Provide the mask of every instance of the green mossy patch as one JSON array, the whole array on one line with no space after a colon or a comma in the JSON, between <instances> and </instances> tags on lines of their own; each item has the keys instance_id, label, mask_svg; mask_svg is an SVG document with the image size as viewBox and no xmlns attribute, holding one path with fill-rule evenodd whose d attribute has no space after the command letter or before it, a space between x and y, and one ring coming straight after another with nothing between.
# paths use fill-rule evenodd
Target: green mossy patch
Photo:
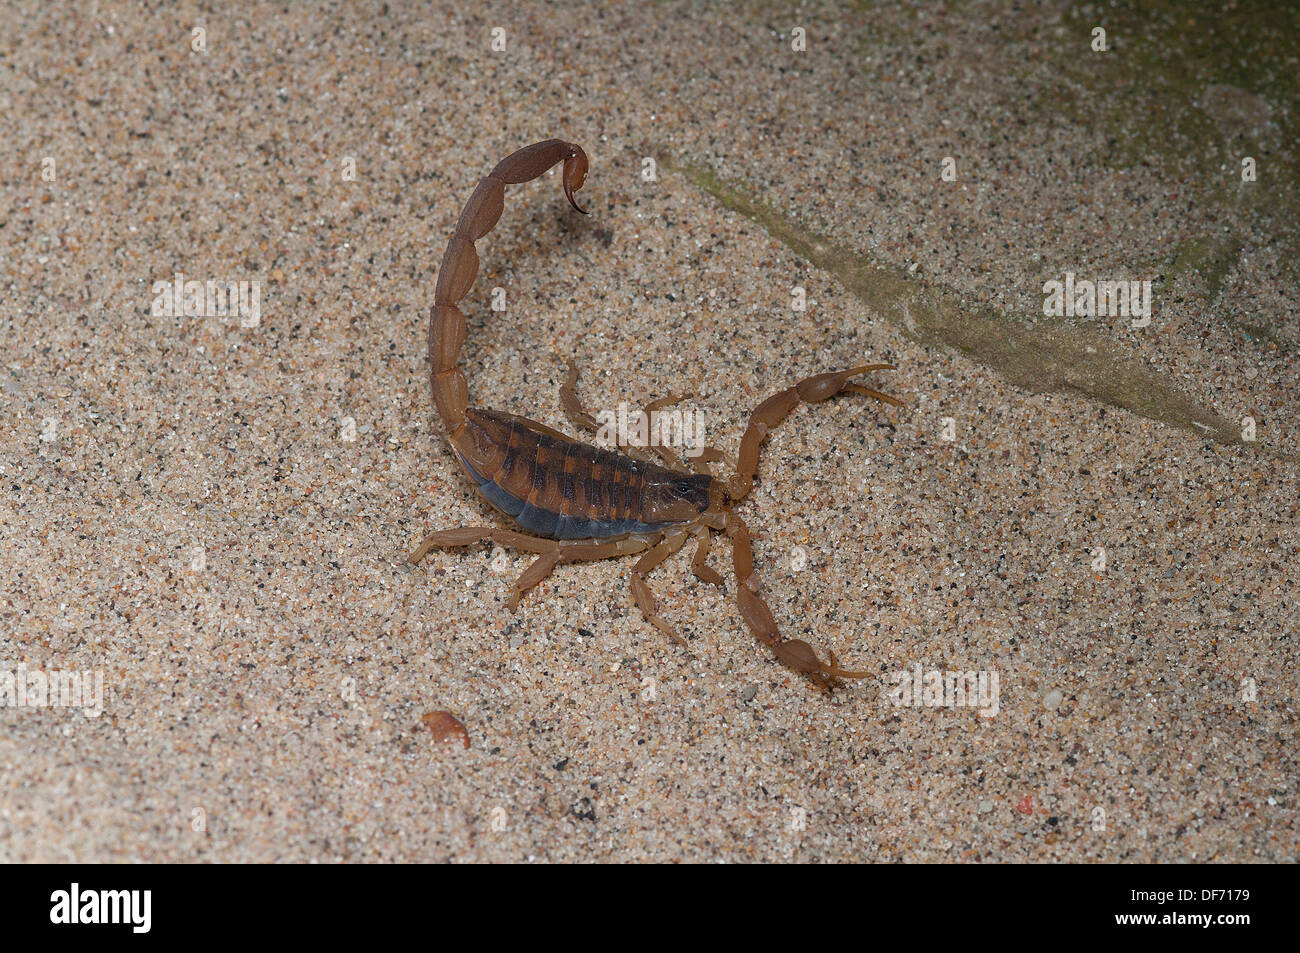
<instances>
[{"instance_id":1,"label":"green mossy patch","mask_svg":"<svg viewBox=\"0 0 1300 953\"><path fill-rule=\"evenodd\" d=\"M953 346L1023 389L1036 393L1071 391L1225 444L1242 445L1236 424L1198 405L1159 374L1122 353L1103 333L1059 320L1039 319L1031 325L988 308L970 308L953 289L912 277L905 270L865 260L810 232L703 168L661 160L663 166L677 169L728 208L756 222L801 257L836 276L873 311L902 326L923 343Z\"/></svg>"}]
</instances>

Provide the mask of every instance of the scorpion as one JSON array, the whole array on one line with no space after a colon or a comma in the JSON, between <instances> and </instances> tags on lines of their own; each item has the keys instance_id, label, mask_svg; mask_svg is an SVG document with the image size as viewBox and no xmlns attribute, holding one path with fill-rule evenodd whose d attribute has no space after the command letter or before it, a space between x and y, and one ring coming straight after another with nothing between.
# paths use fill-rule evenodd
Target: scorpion
<instances>
[{"instance_id":1,"label":"scorpion","mask_svg":"<svg viewBox=\"0 0 1300 953\"><path fill-rule=\"evenodd\" d=\"M503 212L505 187L534 180L562 161L562 188L572 208L585 215L574 194L584 184L590 164L581 146L551 138L516 150L480 180L458 219L439 268L428 332L432 396L458 463L483 498L514 521L518 529L477 526L440 530L427 535L407 560L414 567L434 548L463 547L486 542L537 556L515 581L505 606L513 613L524 594L550 576L557 565L641 554L631 571L631 594L646 620L669 638L685 646L686 642L659 613L647 576L694 538L693 574L703 582L723 587L725 578L706 563L713 533L722 532L730 539L739 612L753 634L788 667L828 686L834 678L858 679L871 673L842 669L833 651L825 663L808 642L782 637L753 568L752 536L735 509L751 491L763 439L800 404L820 403L846 390L902 407L903 401L850 380L867 372L895 369L891 364L868 364L805 378L766 399L751 413L729 481L714 477L707 464L734 461L713 447L694 448L689 473L669 447L652 446L664 465L587 444L525 417L470 406L466 379L457 362L466 336L466 318L458 306L473 285L480 263L474 244L492 230ZM576 395L578 369L570 360L559 398L568 418L588 431L601 429ZM647 413L685 398L681 395L650 402Z\"/></svg>"}]
</instances>

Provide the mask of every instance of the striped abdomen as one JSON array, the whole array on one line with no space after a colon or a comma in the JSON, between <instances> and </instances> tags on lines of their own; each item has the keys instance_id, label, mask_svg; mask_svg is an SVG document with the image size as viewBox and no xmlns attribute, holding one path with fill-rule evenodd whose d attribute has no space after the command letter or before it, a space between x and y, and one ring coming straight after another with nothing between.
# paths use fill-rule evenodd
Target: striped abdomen
<instances>
[{"instance_id":1,"label":"striped abdomen","mask_svg":"<svg viewBox=\"0 0 1300 953\"><path fill-rule=\"evenodd\" d=\"M690 521L709 507L710 475L681 473L607 450L570 440L519 416L468 408L465 422L452 440L466 473L477 483L480 494L529 533L553 539L605 538L658 532L673 525Z\"/></svg>"}]
</instances>

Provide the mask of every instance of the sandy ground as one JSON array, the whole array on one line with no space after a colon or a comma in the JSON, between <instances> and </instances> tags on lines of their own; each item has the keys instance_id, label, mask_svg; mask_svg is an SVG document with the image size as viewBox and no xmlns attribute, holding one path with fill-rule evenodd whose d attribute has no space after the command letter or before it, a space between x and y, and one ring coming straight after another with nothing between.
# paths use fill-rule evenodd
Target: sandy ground
<instances>
[{"instance_id":1,"label":"sandy ground","mask_svg":"<svg viewBox=\"0 0 1300 953\"><path fill-rule=\"evenodd\" d=\"M1260 81L1183 71L1162 113L1125 98L1132 75L1158 75L1113 28L1114 50L1090 52L1090 23L1048 6L1031 14L975 3L942 14L849 5L467 5L213 6L25 2L0 10L2 261L0 712L0 859L11 861L733 860L1294 861L1297 856L1297 326L1291 109L1255 55ZM684 553L652 577L665 615L690 639L690 650L666 643L630 603L627 560L561 568L511 615L502 604L526 557L482 547L434 554L413 572L403 556L430 529L500 521L454 466L428 393L424 329L443 243L477 179L513 148L554 135L583 144L593 161L581 218L564 204L556 173L511 190L470 297L464 361L473 401L573 432L556 397L567 358L580 361L583 399L598 410L692 389L710 441L734 453L750 407L792 379L865 361L895 362L876 384L907 401L897 409L850 396L795 412L767 443L748 504L765 592L783 629L878 675L824 692L781 666L745 631L733 597L692 577ZM1150 326L1115 317L1043 320L1043 283L1066 273L1157 282ZM261 282L259 319L156 313L154 283L188 279ZM997 706L895 705L897 672L996 676ZM6 697L4 678L86 671L103 689L101 714ZM979 343L962 342L964 309L992 309L1003 323ZM1104 396L1124 365L1143 370L1142 406ZM470 744L436 742L425 716L444 710L462 721ZM844 276L860 265L900 278L857 288ZM953 306L914 320L909 303L942 293ZM1242 185L1237 164L1258 154L1259 181Z\"/></svg>"}]
</instances>

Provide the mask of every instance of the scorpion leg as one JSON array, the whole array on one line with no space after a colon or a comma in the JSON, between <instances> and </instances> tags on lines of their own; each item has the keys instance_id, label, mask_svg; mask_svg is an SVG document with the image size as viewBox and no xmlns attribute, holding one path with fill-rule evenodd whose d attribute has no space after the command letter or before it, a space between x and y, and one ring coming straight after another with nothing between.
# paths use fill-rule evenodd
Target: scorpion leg
<instances>
[{"instance_id":1,"label":"scorpion leg","mask_svg":"<svg viewBox=\"0 0 1300 953\"><path fill-rule=\"evenodd\" d=\"M433 548L450 548L468 546L476 543L491 541L503 546L534 553L545 553L556 545L553 541L509 530L489 527L464 527L437 531L426 536L417 548L408 558L408 564L417 565Z\"/></svg>"},{"instance_id":2,"label":"scorpion leg","mask_svg":"<svg viewBox=\"0 0 1300 953\"><path fill-rule=\"evenodd\" d=\"M706 562L710 546L711 536L709 528L702 525L696 533L697 544L691 565L693 574L702 581L714 585L721 586L725 583L723 576L708 566Z\"/></svg>"},{"instance_id":3,"label":"scorpion leg","mask_svg":"<svg viewBox=\"0 0 1300 953\"><path fill-rule=\"evenodd\" d=\"M657 614L655 599L647 584L646 575L682 548L691 535L685 531L666 537L653 548L644 554L634 567L631 579L631 588L635 601L647 620L672 640L684 645L688 644L684 638L678 634L674 628Z\"/></svg>"},{"instance_id":4,"label":"scorpion leg","mask_svg":"<svg viewBox=\"0 0 1300 953\"><path fill-rule=\"evenodd\" d=\"M761 584L753 570L751 537L748 528L742 519L733 513L727 516L726 531L733 541L733 563L737 581L737 602L742 616L753 634L772 649L777 658L790 668L827 682L832 678L866 678L872 673L850 671L840 668L833 651L829 665L821 661L812 646L803 640L782 638L769 606L758 594Z\"/></svg>"},{"instance_id":5,"label":"scorpion leg","mask_svg":"<svg viewBox=\"0 0 1300 953\"><path fill-rule=\"evenodd\" d=\"M505 547L539 555L516 581L507 605L513 611L522 595L545 579L558 564L591 561L638 553L650 548L653 537L632 536L617 540L586 540L558 541L532 536L512 530L489 527L463 527L429 533L407 560L412 565L418 564L433 548L462 547L489 541Z\"/></svg>"},{"instance_id":6,"label":"scorpion leg","mask_svg":"<svg viewBox=\"0 0 1300 953\"><path fill-rule=\"evenodd\" d=\"M687 454L688 464L692 471L699 474L713 475L711 471L706 464L712 462L722 462L726 464L734 471L736 467L736 463L733 458L714 447L705 446L696 454Z\"/></svg>"},{"instance_id":7,"label":"scorpion leg","mask_svg":"<svg viewBox=\"0 0 1300 953\"><path fill-rule=\"evenodd\" d=\"M654 440L653 427L650 434L652 442L651 448L666 464L671 469L682 471L687 469L674 451ZM652 414L662 408L695 396L689 393L673 395L650 402L644 408L642 412L649 428L653 419Z\"/></svg>"},{"instance_id":8,"label":"scorpion leg","mask_svg":"<svg viewBox=\"0 0 1300 953\"><path fill-rule=\"evenodd\" d=\"M602 426L583 406L575 391L578 378L578 369L576 363L570 360L567 365L568 373L565 382L560 388L560 398L563 409L570 419L592 433L598 433Z\"/></svg>"},{"instance_id":9,"label":"scorpion leg","mask_svg":"<svg viewBox=\"0 0 1300 953\"><path fill-rule=\"evenodd\" d=\"M623 540L590 542L578 540L560 542L511 530L491 527L463 527L436 531L426 536L418 547L408 558L410 565L417 565L432 549L462 547L490 541L503 547L536 554L545 554L559 546L564 554L562 563L596 560L640 552L649 547L644 537L632 537Z\"/></svg>"},{"instance_id":10,"label":"scorpion leg","mask_svg":"<svg viewBox=\"0 0 1300 953\"><path fill-rule=\"evenodd\" d=\"M641 536L632 536L621 540L605 541L593 540L555 541L541 540L550 544L550 549L533 561L517 579L505 604L508 609L513 612L524 594L548 577L557 565L576 562L595 561L642 551L649 547L651 539Z\"/></svg>"},{"instance_id":11,"label":"scorpion leg","mask_svg":"<svg viewBox=\"0 0 1300 953\"><path fill-rule=\"evenodd\" d=\"M591 433L599 435L604 428L585 408L577 394L576 387L579 373L575 361L569 360L567 364L567 377L560 389L560 400L565 413L573 422ZM643 449L635 446L619 447L620 450L635 452Z\"/></svg>"},{"instance_id":12,"label":"scorpion leg","mask_svg":"<svg viewBox=\"0 0 1300 953\"><path fill-rule=\"evenodd\" d=\"M809 404L821 402L845 390L864 394L902 407L902 402L895 397L849 382L849 378L874 370L895 369L891 364L869 364L841 371L826 373L807 378L763 401L751 414L750 421L742 438L736 474L731 483L729 495L736 501L744 498L752 488L760 446L766 437L801 401Z\"/></svg>"},{"instance_id":13,"label":"scorpion leg","mask_svg":"<svg viewBox=\"0 0 1300 953\"><path fill-rule=\"evenodd\" d=\"M516 581L505 605L510 611L514 611L523 595L548 577L558 564L593 561L644 551L650 546L651 538L642 536L631 536L624 539L608 541L593 540L549 541L551 549L532 562Z\"/></svg>"},{"instance_id":14,"label":"scorpion leg","mask_svg":"<svg viewBox=\"0 0 1300 953\"><path fill-rule=\"evenodd\" d=\"M560 389L560 399L564 410L571 420L592 433L599 434L603 427L584 407L576 391L578 376L578 368L571 359L567 365L568 373L565 382ZM670 468L681 471L685 469L680 459L669 449L656 444L646 448L635 445L620 446L619 449L628 452L643 452L647 449L654 451ZM646 405L642 412L648 424L652 412L692 396L688 394L681 394L655 400Z\"/></svg>"},{"instance_id":15,"label":"scorpion leg","mask_svg":"<svg viewBox=\"0 0 1300 953\"><path fill-rule=\"evenodd\" d=\"M548 553L538 556L515 581L510 595L507 599L505 604L507 609L513 612L517 608L519 601L526 592L548 577L560 560L561 554L558 544L553 544L554 548Z\"/></svg>"}]
</instances>

